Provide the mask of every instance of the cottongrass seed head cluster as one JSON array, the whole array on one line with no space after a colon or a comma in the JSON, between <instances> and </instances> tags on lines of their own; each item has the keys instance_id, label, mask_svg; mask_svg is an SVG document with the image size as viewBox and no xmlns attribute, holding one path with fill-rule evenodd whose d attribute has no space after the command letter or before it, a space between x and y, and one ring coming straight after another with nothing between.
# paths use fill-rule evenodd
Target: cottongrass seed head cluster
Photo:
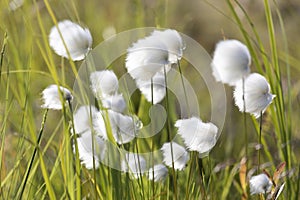
<instances>
[{"instance_id":1,"label":"cottongrass seed head cluster","mask_svg":"<svg viewBox=\"0 0 300 200\"><path fill-rule=\"evenodd\" d=\"M260 116L260 114L264 112L275 96L270 93L270 87L266 79L262 75L255 73L250 74L251 57L247 46L236 40L224 40L217 43L211 64L214 76L216 80L225 84L229 84L230 86L234 86L234 95L235 103L238 107L241 112L246 112L251 114L255 116L256 118Z\"/></svg>"},{"instance_id":2,"label":"cottongrass seed head cluster","mask_svg":"<svg viewBox=\"0 0 300 200\"><path fill-rule=\"evenodd\" d=\"M257 73L250 73L251 58L250 53L246 45L236 40L228 40L220 41L216 46L211 65L214 77L217 81L234 87L233 95L235 103L240 112L249 113L256 118L262 117L267 108L272 102L276 95L271 94L270 86L265 77ZM259 174L250 178L249 182L251 195L258 194L271 194L273 184L269 177L265 174ZM262 118L260 122L262 127Z\"/></svg>"},{"instance_id":3,"label":"cottongrass seed head cluster","mask_svg":"<svg viewBox=\"0 0 300 200\"><path fill-rule=\"evenodd\" d=\"M98 168L102 160L107 159L107 145L113 139L119 146L133 141L138 136L142 123L135 114L129 113L126 102L122 94L118 92L119 86L118 78L112 70L93 71L89 76L90 88L99 105L80 105L74 115L72 128L78 136L76 140L81 163L88 169ZM159 103L166 97L166 78L169 71L172 67L176 67L182 58L185 45L181 36L176 30L168 29L166 30L155 30L148 36L135 42L127 50L127 55L125 61L125 66L128 72L135 82L137 87L148 102L155 104ZM177 133L181 137L183 144L172 141L168 141L162 144L160 149L163 161L149 167L150 163L141 155L130 152L124 153L120 162L121 171L130 173L133 179L140 178L143 174L147 175L148 179L156 182L165 180L168 174L168 167L177 170L184 170L190 159L190 151L197 152L199 159L207 156L217 142L219 131L217 126L210 122L203 122L198 115L183 119L178 119L173 126L177 128ZM258 117L265 111L275 96L270 93L270 87L267 81L262 75L255 73L250 73L251 58L248 48L238 40L225 40L217 43L211 64L212 73L216 80L234 87L234 95L235 103L241 112L246 112ZM84 59L92 47L92 37L90 32L87 28L83 28L79 25L68 20L64 20L52 28L49 35L49 42L52 49L60 56L76 61ZM61 86L51 85L42 92L44 103L41 107L56 110L62 109L65 101L72 101L71 91ZM264 173L250 178L250 194L268 193L271 189L272 183Z\"/></svg>"}]
</instances>

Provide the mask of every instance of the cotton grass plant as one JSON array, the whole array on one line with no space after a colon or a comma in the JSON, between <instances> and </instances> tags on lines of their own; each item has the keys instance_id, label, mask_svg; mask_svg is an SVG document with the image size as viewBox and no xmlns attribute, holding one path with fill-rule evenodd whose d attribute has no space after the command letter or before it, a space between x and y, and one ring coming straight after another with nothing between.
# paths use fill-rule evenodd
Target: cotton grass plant
<instances>
[{"instance_id":1,"label":"cotton grass plant","mask_svg":"<svg viewBox=\"0 0 300 200\"><path fill-rule=\"evenodd\" d=\"M144 6L156 6L155 28L151 33L141 36L127 47L127 52L104 70L94 69L88 72L87 82L78 84L85 99L84 92L90 92L93 101L82 101L72 88L81 63L89 71L94 63L89 59L89 54L102 36L105 26L104 16L98 11L100 23L96 22L93 2L82 3L75 1L51 2L47 0L41 2L0 2L1 6L9 9L0 14L3 23L1 27L0 86L2 92L0 106L0 120L1 146L0 153L1 182L0 195L1 199L238 199L298 199L300 190L298 153L294 144L298 118L292 111L297 108L293 102L297 95L292 88L294 81L291 77L290 67L294 64L282 56L289 57L287 49L279 49L279 30L287 46L284 24L277 2L263 1L267 30L266 34L257 27L252 15L239 1L225 1L230 13L223 13L217 6L207 2L214 10L223 14L240 30L241 38L230 37L225 30L223 37L215 38L210 71L211 76L225 85L232 94L234 101L232 110L234 122L226 121L226 128L222 130L208 117L211 113L205 113L206 109L197 116L192 112L183 117L179 115L176 99L169 87L170 76L175 70L180 76L177 80L184 95L184 102L188 108L191 104L187 91L188 86L184 79L193 73L191 66L185 59L186 44L180 32L181 28L176 26L171 29L158 29L162 26L169 27L162 17L172 10L173 3L161 2L167 10L158 9L158 5L135 2L133 8L130 2L112 2L113 8L110 12L129 27L143 26L147 15ZM141 138L143 127L149 123L148 109L152 106L165 107L167 118L165 124L157 135L145 139ZM128 86L118 80L123 72L129 73L137 89L131 97L119 88ZM206 104L208 97L203 93L199 101L199 107L210 107ZM109 35L124 29L118 24L114 25ZM229 129L239 140L228 141ZM126 6L133 9L129 11L112 10ZM239 151L228 154L228 145ZM275 23L279 23L281 30L275 29ZM147 149L154 153L146 157ZM202 40L211 36L201 35ZM130 16L132 10L135 17ZM108 165L115 162L114 167Z\"/></svg>"}]
</instances>

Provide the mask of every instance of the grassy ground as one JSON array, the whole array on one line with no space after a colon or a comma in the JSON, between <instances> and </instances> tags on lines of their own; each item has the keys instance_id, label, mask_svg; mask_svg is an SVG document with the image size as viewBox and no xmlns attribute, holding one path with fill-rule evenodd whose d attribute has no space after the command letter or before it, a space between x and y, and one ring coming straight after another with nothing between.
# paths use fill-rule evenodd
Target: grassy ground
<instances>
[{"instance_id":1,"label":"grassy ground","mask_svg":"<svg viewBox=\"0 0 300 200\"><path fill-rule=\"evenodd\" d=\"M259 128L259 121L248 115L244 117L234 105L232 98L232 89L226 86L227 102L227 115L224 127L217 144L208 157L201 160L196 159L196 155L190 154L195 158L184 171L176 173L176 190L174 186L174 176L171 172L165 183L151 183L144 177L138 180L132 180L126 175L102 165L98 170L87 170L84 166L80 166L80 177L76 175L76 163L70 146L69 123L71 116L68 110L48 113L45 128L42 124L45 110L40 108L42 90L50 84L59 83L72 88L80 62L73 62L60 58L50 49L47 38L51 28L58 20L69 19L88 27L93 35L93 47L103 41L103 31L110 26L115 27L117 33L137 27L159 27L172 28L189 36L197 41L211 54L217 41L227 38L236 38L246 44L250 50L252 58L251 70L259 72L266 77L276 98L263 116L261 161L262 167L272 175L281 162L287 163L279 183L287 183L279 199L299 199L300 174L299 97L300 87L299 76L300 72L299 23L298 19L300 6L297 0L280 2L264 0L248 1L170 1L145 1L131 0L103 1L91 0L87 1L63 0L26 1L21 7L13 11L9 7L10 0L2 0L0 4L0 44L1 48L0 63L0 136L1 147L0 152L1 184L0 195L1 199L21 199L21 192L24 199L74 199L78 198L95 199L163 199L173 198L184 199L240 199L245 193L241 179L243 166L240 162L245 154L245 145L248 146L248 173L257 167L257 147ZM31 157L36 146L37 135L44 127L42 140L27 180L24 176L30 164ZM210 98L203 94L208 97L201 100L204 116L209 119ZM135 108L139 108L140 96L136 95L133 100ZM182 62L183 74L189 74L188 64ZM249 191L245 191L250 199L262 199L264 196L250 196ZM244 139L245 129L248 134L248 145ZM123 69L114 68L118 75ZM207 92L204 86L203 93Z\"/></svg>"}]
</instances>

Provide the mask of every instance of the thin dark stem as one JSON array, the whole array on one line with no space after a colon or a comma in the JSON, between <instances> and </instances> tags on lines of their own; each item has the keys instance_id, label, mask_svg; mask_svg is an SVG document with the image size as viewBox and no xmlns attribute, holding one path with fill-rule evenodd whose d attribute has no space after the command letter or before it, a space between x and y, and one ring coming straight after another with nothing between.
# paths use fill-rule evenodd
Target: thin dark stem
<instances>
[{"instance_id":1,"label":"thin dark stem","mask_svg":"<svg viewBox=\"0 0 300 200\"><path fill-rule=\"evenodd\" d=\"M32 155L28 169L27 169L25 177L24 182L22 185L21 193L20 194L19 199L22 199L23 194L26 186L26 184L28 180L31 169L34 162L35 156L39 147L42 136L42 134L44 130L45 123L47 118L48 109L46 109L44 114L43 117L40 130L39 133L36 146Z\"/></svg>"},{"instance_id":2,"label":"thin dark stem","mask_svg":"<svg viewBox=\"0 0 300 200\"><path fill-rule=\"evenodd\" d=\"M245 151L246 163L248 159L248 137L247 124L246 109L245 91L245 79L243 76L242 83L242 87L243 93L242 97L243 101L243 120L244 126L245 142ZM247 163L245 164L247 165Z\"/></svg>"},{"instance_id":3,"label":"thin dark stem","mask_svg":"<svg viewBox=\"0 0 300 200\"><path fill-rule=\"evenodd\" d=\"M260 116L260 120L259 135L259 139L258 144L259 142L258 146L259 144L258 155L258 175L260 172L260 164L261 150L262 146L261 148L262 142L261 144L262 131L262 127L263 123L262 125L263 118L263 114L261 110Z\"/></svg>"},{"instance_id":4,"label":"thin dark stem","mask_svg":"<svg viewBox=\"0 0 300 200\"><path fill-rule=\"evenodd\" d=\"M3 44L0 54L0 84L1 82L2 69L4 57L7 41L7 37L8 39L7 34L5 31Z\"/></svg>"}]
</instances>

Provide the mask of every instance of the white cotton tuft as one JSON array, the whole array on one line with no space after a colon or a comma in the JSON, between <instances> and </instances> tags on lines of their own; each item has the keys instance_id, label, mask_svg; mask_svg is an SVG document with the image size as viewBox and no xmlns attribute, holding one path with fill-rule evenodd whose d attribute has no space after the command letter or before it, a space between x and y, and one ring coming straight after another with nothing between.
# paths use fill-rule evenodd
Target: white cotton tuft
<instances>
[{"instance_id":1,"label":"white cotton tuft","mask_svg":"<svg viewBox=\"0 0 300 200\"><path fill-rule=\"evenodd\" d=\"M162 42L158 40L154 37L149 36L139 40L130 47L127 51L128 53L126 59L126 67L128 72L132 77L134 79L150 80L157 72L163 72L164 66L168 64L168 51L166 46Z\"/></svg>"},{"instance_id":2,"label":"white cotton tuft","mask_svg":"<svg viewBox=\"0 0 300 200\"><path fill-rule=\"evenodd\" d=\"M80 159L82 164L88 169L93 169L93 158L94 156L95 165L95 169L99 168L100 161L104 159L106 152L106 147L105 142L103 139L96 135L93 136L91 131L89 130L82 134L77 138L77 144L78 148L79 158ZM92 147L94 147L94 151L93 149ZM74 147L74 151L75 153L75 149ZM93 143L94 140L94 145Z\"/></svg>"},{"instance_id":3,"label":"white cotton tuft","mask_svg":"<svg viewBox=\"0 0 300 200\"><path fill-rule=\"evenodd\" d=\"M272 183L272 182L266 174L261 174L251 177L250 182L250 191L251 195L258 194L262 194L269 193L271 190L273 184Z\"/></svg>"},{"instance_id":4,"label":"white cotton tuft","mask_svg":"<svg viewBox=\"0 0 300 200\"><path fill-rule=\"evenodd\" d=\"M115 139L118 144L122 144L127 143L133 140L135 137L138 131L138 127L136 125L135 121L132 116L130 116L124 115L120 113L112 111L113 110L108 110L108 111L110 122L111 127L113 135Z\"/></svg>"},{"instance_id":5,"label":"white cotton tuft","mask_svg":"<svg viewBox=\"0 0 300 200\"><path fill-rule=\"evenodd\" d=\"M182 146L174 142L170 143L166 143L162 146L161 150L163 154L163 161L168 167L172 167L172 153L170 152L173 152L173 154L174 168L177 170L182 170L186 167L187 163L189 160L189 155L185 148ZM172 151L171 149L172 146Z\"/></svg>"},{"instance_id":6,"label":"white cotton tuft","mask_svg":"<svg viewBox=\"0 0 300 200\"><path fill-rule=\"evenodd\" d=\"M57 54L62 57L69 58L66 48L67 48L69 53L72 60L76 61L84 59L87 54L91 48L92 46L92 37L90 32L87 28L83 28L79 25L70 21L71 20L65 20L58 23L57 26L53 26L50 32L49 37L49 42L51 47L55 52Z\"/></svg>"},{"instance_id":7,"label":"white cotton tuft","mask_svg":"<svg viewBox=\"0 0 300 200\"><path fill-rule=\"evenodd\" d=\"M166 166L162 164L157 164L159 165L155 165L152 169L151 167L148 172L148 176L149 180L154 180L154 182L158 182L163 181L165 180L168 174L168 170ZM153 175L154 172L154 177Z\"/></svg>"},{"instance_id":8,"label":"white cotton tuft","mask_svg":"<svg viewBox=\"0 0 300 200\"><path fill-rule=\"evenodd\" d=\"M244 81L244 92L245 92L244 96L245 102L245 112L249 113L253 115L257 118L260 117L261 112L263 113L274 98L276 96L270 93L270 87L266 79L261 75L257 73L251 73ZM236 85L234 92L234 95L235 103L238 107L241 112L244 112L243 90L243 82L241 79Z\"/></svg>"},{"instance_id":9,"label":"white cotton tuft","mask_svg":"<svg viewBox=\"0 0 300 200\"><path fill-rule=\"evenodd\" d=\"M168 29L163 31L156 30L151 33L151 35L139 40L135 43L127 50L126 65L125 65L129 74L131 75L133 79L137 79L145 81L149 81L157 72L163 73L169 70L172 64L177 63L177 61L181 59L183 52L184 47L182 38L179 33L175 30ZM166 69L165 71L164 66Z\"/></svg>"},{"instance_id":10,"label":"white cotton tuft","mask_svg":"<svg viewBox=\"0 0 300 200\"><path fill-rule=\"evenodd\" d=\"M164 99L166 93L165 84L165 79L164 74L160 73L158 73L153 76L152 81L151 80L146 80L146 81L138 79L136 81L137 86L143 95L144 95L148 102L152 102L152 97L153 99L153 104L156 104L160 102ZM152 96L152 92L153 90L153 94ZM152 87L151 85L152 83Z\"/></svg>"},{"instance_id":11,"label":"white cotton tuft","mask_svg":"<svg viewBox=\"0 0 300 200\"><path fill-rule=\"evenodd\" d=\"M122 113L126 108L126 103L124 98L122 94L114 94L116 95L109 96L103 99L102 102L102 106L107 109L110 109L116 112Z\"/></svg>"},{"instance_id":12,"label":"white cotton tuft","mask_svg":"<svg viewBox=\"0 0 300 200\"><path fill-rule=\"evenodd\" d=\"M144 157L140 155L133 153L126 153L124 158L121 163L121 170L124 172L128 172L132 175L131 177L136 179L143 175L146 170L147 164L146 166L146 161Z\"/></svg>"},{"instance_id":13,"label":"white cotton tuft","mask_svg":"<svg viewBox=\"0 0 300 200\"><path fill-rule=\"evenodd\" d=\"M65 102L68 101L72 101L73 97L70 91L67 89L61 86L54 85L50 85L45 89L43 90L42 95L42 99L44 103L41 107L44 108L56 110L61 110L63 107L64 102ZM64 101L63 103L62 100ZM59 90L60 88L60 92ZM61 91L61 95L60 94ZM62 95L62 97L60 96Z\"/></svg>"},{"instance_id":14,"label":"white cotton tuft","mask_svg":"<svg viewBox=\"0 0 300 200\"><path fill-rule=\"evenodd\" d=\"M190 151L195 151L199 152L200 157L202 157L207 156L209 152L215 145L217 141L218 128L212 123L206 123L202 122L199 118L193 117L188 119L177 120L175 125L178 129L178 133L183 139L185 144Z\"/></svg>"},{"instance_id":15,"label":"white cotton tuft","mask_svg":"<svg viewBox=\"0 0 300 200\"><path fill-rule=\"evenodd\" d=\"M100 99L108 97L112 95L116 94L119 86L118 83L118 79L114 72L110 70L104 70L100 71L92 72L90 76L91 88L96 98L100 100Z\"/></svg>"},{"instance_id":16,"label":"white cotton tuft","mask_svg":"<svg viewBox=\"0 0 300 200\"><path fill-rule=\"evenodd\" d=\"M168 60L171 64L175 63L182 58L184 47L185 49L182 38L179 33L175 30L169 29L161 31L157 30L156 30L153 32L151 36L156 38L158 39L166 45L168 52Z\"/></svg>"},{"instance_id":17,"label":"white cotton tuft","mask_svg":"<svg viewBox=\"0 0 300 200\"><path fill-rule=\"evenodd\" d=\"M232 86L236 84L236 82L240 80L244 77L248 75L250 72L251 57L248 48L243 44L237 40L224 40L217 43L214 53L213 59L211 64L214 76L217 81L228 84Z\"/></svg>"},{"instance_id":18,"label":"white cotton tuft","mask_svg":"<svg viewBox=\"0 0 300 200\"><path fill-rule=\"evenodd\" d=\"M104 120L102 114L93 106L81 106L76 112L74 115L74 127L77 134L81 134L87 131L92 131L104 139L107 140L106 128Z\"/></svg>"}]
</instances>

